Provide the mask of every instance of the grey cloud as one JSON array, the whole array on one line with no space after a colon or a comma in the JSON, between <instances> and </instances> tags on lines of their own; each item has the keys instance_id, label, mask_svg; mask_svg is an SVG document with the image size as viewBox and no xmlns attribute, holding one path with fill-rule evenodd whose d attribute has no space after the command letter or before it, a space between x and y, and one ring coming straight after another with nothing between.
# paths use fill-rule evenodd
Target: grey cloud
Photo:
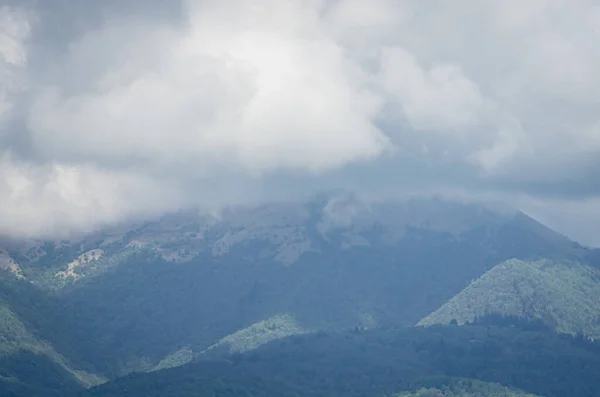
<instances>
[{"instance_id":1,"label":"grey cloud","mask_svg":"<svg viewBox=\"0 0 600 397\"><path fill-rule=\"evenodd\" d=\"M323 189L346 188L378 196L414 192L449 192L459 189L474 195L496 195L514 203L564 203L565 208L581 200L594 204L600 189L594 175L600 155L600 96L600 52L595 44L600 37L600 7L587 0L520 1L426 1L308 0L247 2L239 0L209 1L133 1L79 2L7 1L3 17L21 29L0 29L0 91L7 110L0 114L1 182L0 231L16 234L50 234L58 230L83 230L127 217L140 217L191 206L211 207L276 198L302 197ZM576 227L557 220L556 224L583 240ZM559 218L550 209L541 217Z\"/></svg>"}]
</instances>

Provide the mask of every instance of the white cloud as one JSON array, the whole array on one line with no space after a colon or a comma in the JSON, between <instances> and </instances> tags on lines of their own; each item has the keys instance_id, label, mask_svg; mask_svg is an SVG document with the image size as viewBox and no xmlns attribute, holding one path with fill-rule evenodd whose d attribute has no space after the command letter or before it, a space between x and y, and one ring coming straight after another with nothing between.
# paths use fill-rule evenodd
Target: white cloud
<instances>
[{"instance_id":1,"label":"white cloud","mask_svg":"<svg viewBox=\"0 0 600 397\"><path fill-rule=\"evenodd\" d=\"M438 2L431 0L304 0L247 2L239 0L186 2L184 24L121 16L90 27L64 45L46 46L58 52L50 54L28 44L42 39L31 26L31 10L0 7L0 106L7 119L20 94L19 114L26 117L28 149L33 162L4 154L4 205L0 212L0 231L16 230L18 216L3 216L9 210L28 218L26 231L81 228L126 216L145 214L207 201L203 192L210 191L210 201L241 201L227 194L235 184L269 190L265 182L272 175L327 177L379 162L404 165L403 174L418 175L425 163L428 175L445 175L450 164L458 171L454 183L475 188L515 179L524 187L529 179L551 180L550 170L564 168L583 155L600 155L598 124L600 52L595 44L600 37L600 7L587 0L477 1ZM380 183L403 185L399 170L386 169ZM151 200L141 200L130 187L137 185ZM51 32L52 26L42 18L37 22ZM32 52L37 63L33 66L27 61ZM15 75L26 79L15 87Z\"/></svg>"},{"instance_id":2,"label":"white cloud","mask_svg":"<svg viewBox=\"0 0 600 397\"><path fill-rule=\"evenodd\" d=\"M59 87L53 87L36 100L30 118L30 126L38 149L86 160L126 159L133 155L151 159L160 164L184 160L201 168L219 165L250 172L281 168L320 170L343 165L351 161L375 157L386 149L387 139L373 124L381 100L363 88L366 78L358 67L350 62L340 46L316 30L312 39L301 36L311 18L300 13L286 16L298 20L296 24L269 23L266 19L276 7L283 14L289 11L283 2L283 6L260 9L248 6L238 11L246 30L240 30L240 26L214 25L227 19L231 9L220 6L208 7L211 24L199 9L190 15L190 28L182 32L168 30L160 35L134 35L125 46L129 51L116 50L117 54L127 54L125 62L108 62L107 69L98 72L96 90L72 96L61 93ZM87 35L86 43L115 42L113 35L123 33L122 29L109 28ZM95 59L96 46L76 44L67 59ZM156 47L149 39L160 43Z\"/></svg>"},{"instance_id":3,"label":"white cloud","mask_svg":"<svg viewBox=\"0 0 600 397\"><path fill-rule=\"evenodd\" d=\"M0 9L0 55L6 64L22 66L26 64L27 56L23 43L27 38L30 31L30 27L25 15L19 10L13 9L3 5Z\"/></svg>"},{"instance_id":4,"label":"white cloud","mask_svg":"<svg viewBox=\"0 0 600 397\"><path fill-rule=\"evenodd\" d=\"M443 64L435 65L429 70L424 70L416 61L414 56L401 48L393 47L383 50L381 64L382 69L381 78L381 83L392 97L398 101L398 105L412 127L417 130L431 130L444 133L449 131L459 132L479 123L479 119L485 112L484 100L476 84L464 76L460 67L452 64Z\"/></svg>"},{"instance_id":5,"label":"white cloud","mask_svg":"<svg viewBox=\"0 0 600 397\"><path fill-rule=\"evenodd\" d=\"M75 231L90 231L94 227L121 221L124 214L130 217L146 217L165 211L181 208L185 200L167 185L163 185L160 190L156 189L155 181L140 176L117 172L108 172L89 166L72 166L56 164L49 164L45 166L35 166L17 161L8 155L4 155L0 160L0 206L2 213L0 232L19 237L27 236L50 235L57 238L66 236Z\"/></svg>"},{"instance_id":6,"label":"white cloud","mask_svg":"<svg viewBox=\"0 0 600 397\"><path fill-rule=\"evenodd\" d=\"M26 66L27 60L27 52L25 44L30 32L30 25L25 14L19 10L11 8L7 6L0 6L0 128L4 120L8 118L10 112L13 107L13 96L21 90L19 71ZM0 129L0 137L2 132Z\"/></svg>"}]
</instances>

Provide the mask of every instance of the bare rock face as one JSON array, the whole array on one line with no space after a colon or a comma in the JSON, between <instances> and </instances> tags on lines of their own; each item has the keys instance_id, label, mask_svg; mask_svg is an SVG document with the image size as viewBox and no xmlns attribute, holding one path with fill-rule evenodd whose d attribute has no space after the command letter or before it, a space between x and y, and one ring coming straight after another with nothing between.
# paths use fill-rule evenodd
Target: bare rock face
<instances>
[{"instance_id":1,"label":"bare rock face","mask_svg":"<svg viewBox=\"0 0 600 397\"><path fill-rule=\"evenodd\" d=\"M9 255L8 251L4 249L0 249L0 269L8 270L10 272L16 277L20 279L24 279L25 278L23 274L22 270L18 263L16 263L14 259Z\"/></svg>"}]
</instances>

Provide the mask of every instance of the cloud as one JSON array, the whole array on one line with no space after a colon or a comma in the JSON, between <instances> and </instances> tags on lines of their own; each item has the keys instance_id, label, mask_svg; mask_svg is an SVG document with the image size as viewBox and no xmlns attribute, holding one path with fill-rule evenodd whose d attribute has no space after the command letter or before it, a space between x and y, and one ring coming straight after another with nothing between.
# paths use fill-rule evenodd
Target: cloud
<instances>
[{"instance_id":1,"label":"cloud","mask_svg":"<svg viewBox=\"0 0 600 397\"><path fill-rule=\"evenodd\" d=\"M129 173L109 172L89 166L68 166L57 164L50 164L43 166L34 166L17 161L6 154L0 161L0 206L2 210L2 228L13 236L46 236L65 237L74 231L81 232L92 231L94 227L121 221L123 215L140 218L152 216L163 211L171 210L184 203L184 198L177 192L164 185L160 190L156 188L156 182L147 178Z\"/></svg>"},{"instance_id":2,"label":"cloud","mask_svg":"<svg viewBox=\"0 0 600 397\"><path fill-rule=\"evenodd\" d=\"M390 184L401 190L444 190L456 188L530 197L536 200L595 200L600 188L589 179L600 155L600 118L597 114L600 88L600 53L594 44L600 37L600 7L588 0L505 2L465 0L449 3L434 1L303 0L247 2L239 0L169 2L108 2L86 5L26 3L0 7L0 147L2 151L0 233L23 234L52 234L59 230L81 230L128 217L149 215L193 205L210 206L316 190L322 187L350 187L371 192L390 191Z\"/></svg>"},{"instance_id":3,"label":"cloud","mask_svg":"<svg viewBox=\"0 0 600 397\"><path fill-rule=\"evenodd\" d=\"M74 94L61 93L61 86L47 86L33 102L29 123L34 143L38 149L78 161L124 161L135 156L161 166L177 162L198 165L201 171L215 167L231 168L244 172L262 172L276 168L285 168L317 171L380 155L388 145L388 138L374 126L374 120L382 101L364 88L368 76L346 58L343 49L315 26L311 31L314 39L303 38L302 33L311 22L311 9L304 10L274 3L269 7L241 6L234 15L242 19L237 23L223 24L229 17L230 7L213 5L190 11L188 29L158 29L151 33L151 26L110 26L91 33L71 46L65 64L76 64L85 71L95 64L96 74L85 79L95 83L90 91ZM273 13L286 16L291 22L269 23ZM126 36L129 40L121 46L119 39ZM239 25L248 29L240 32Z\"/></svg>"},{"instance_id":4,"label":"cloud","mask_svg":"<svg viewBox=\"0 0 600 397\"><path fill-rule=\"evenodd\" d=\"M30 29L29 23L24 13L2 5L0 8L0 126L5 123L14 105L13 98L22 88L20 82L20 73L27 63L27 58L26 41L29 35Z\"/></svg>"}]
</instances>

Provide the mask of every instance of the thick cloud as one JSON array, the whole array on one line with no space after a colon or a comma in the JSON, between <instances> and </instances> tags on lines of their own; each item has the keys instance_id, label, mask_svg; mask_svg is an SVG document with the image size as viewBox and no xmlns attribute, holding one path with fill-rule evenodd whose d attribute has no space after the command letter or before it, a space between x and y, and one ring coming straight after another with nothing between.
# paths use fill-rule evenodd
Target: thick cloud
<instances>
[{"instance_id":1,"label":"thick cloud","mask_svg":"<svg viewBox=\"0 0 600 397\"><path fill-rule=\"evenodd\" d=\"M71 2L13 2L0 8L0 232L18 235L43 234L81 230L128 217L141 217L190 206L210 206L305 194L327 187L348 187L377 195L419 190L444 192L460 189L477 194L499 194L573 236L588 243L600 243L579 220L598 219L600 186L594 177L600 157L600 48L600 6L585 0L476 1L392 0L296 0L284 1L200 0L176 2L107 1L75 5Z\"/></svg>"}]
</instances>

